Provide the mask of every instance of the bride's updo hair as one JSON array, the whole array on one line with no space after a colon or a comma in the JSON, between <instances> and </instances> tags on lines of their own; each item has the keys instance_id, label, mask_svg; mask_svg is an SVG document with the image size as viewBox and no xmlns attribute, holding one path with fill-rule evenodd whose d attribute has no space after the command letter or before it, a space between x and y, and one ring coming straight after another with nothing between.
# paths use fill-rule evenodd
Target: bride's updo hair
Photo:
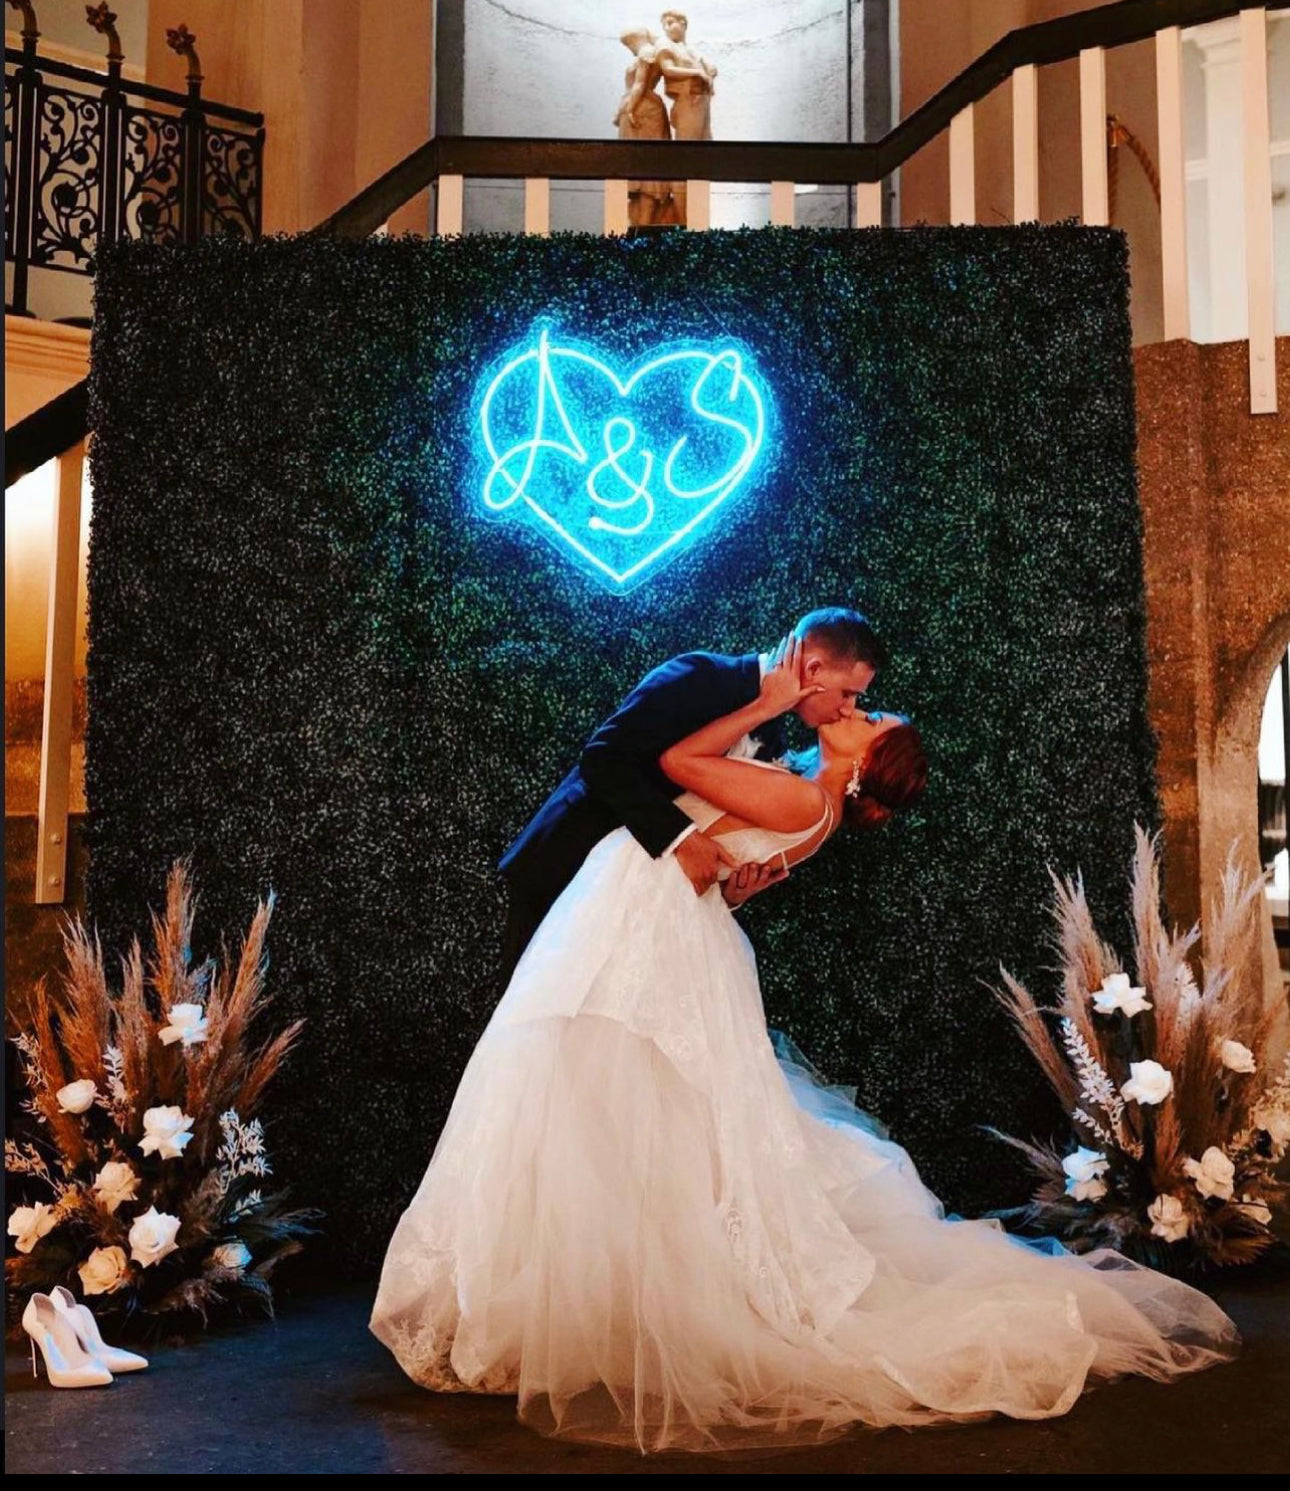
<instances>
[{"instance_id":1,"label":"bride's updo hair","mask_svg":"<svg viewBox=\"0 0 1290 1491\"><path fill-rule=\"evenodd\" d=\"M905 719L883 732L873 743L864 762L856 794L843 797L843 821L847 826L858 829L876 828L888 821L897 811L912 806L924 793L927 781L927 762L918 730Z\"/></svg>"}]
</instances>

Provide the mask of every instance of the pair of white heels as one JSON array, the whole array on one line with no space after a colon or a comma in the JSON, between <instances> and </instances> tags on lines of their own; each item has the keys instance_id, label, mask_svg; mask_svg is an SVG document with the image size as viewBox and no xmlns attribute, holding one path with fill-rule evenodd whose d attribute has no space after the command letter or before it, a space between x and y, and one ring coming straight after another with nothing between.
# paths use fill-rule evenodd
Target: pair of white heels
<instances>
[{"instance_id":1,"label":"pair of white heels","mask_svg":"<svg viewBox=\"0 0 1290 1491\"><path fill-rule=\"evenodd\" d=\"M141 1370L148 1365L147 1358L108 1344L103 1339L93 1313L64 1286L58 1285L50 1295L38 1292L32 1294L24 1310L21 1324L31 1338L33 1375L37 1375L36 1347L39 1343L50 1385L68 1388L110 1385L116 1374Z\"/></svg>"}]
</instances>

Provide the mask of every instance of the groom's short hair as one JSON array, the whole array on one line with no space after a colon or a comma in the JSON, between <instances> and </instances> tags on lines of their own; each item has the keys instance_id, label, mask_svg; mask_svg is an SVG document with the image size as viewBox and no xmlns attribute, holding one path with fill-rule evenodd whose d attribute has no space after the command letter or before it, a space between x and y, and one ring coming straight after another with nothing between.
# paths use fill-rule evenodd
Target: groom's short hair
<instances>
[{"instance_id":1,"label":"groom's short hair","mask_svg":"<svg viewBox=\"0 0 1290 1491\"><path fill-rule=\"evenodd\" d=\"M867 663L876 671L888 665L888 652L864 614L852 609L843 607L824 607L811 611L801 618L794 629L795 635L803 641L810 639L838 660Z\"/></svg>"}]
</instances>

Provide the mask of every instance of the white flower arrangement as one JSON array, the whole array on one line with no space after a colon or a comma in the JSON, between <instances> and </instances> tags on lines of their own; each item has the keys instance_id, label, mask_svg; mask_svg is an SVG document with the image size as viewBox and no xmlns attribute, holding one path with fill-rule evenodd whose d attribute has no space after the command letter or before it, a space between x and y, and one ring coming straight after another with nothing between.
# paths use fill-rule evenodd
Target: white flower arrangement
<instances>
[{"instance_id":1,"label":"white flower arrangement","mask_svg":"<svg viewBox=\"0 0 1290 1491\"><path fill-rule=\"evenodd\" d=\"M266 1006L264 940L276 898L259 903L236 968L189 967L193 896L187 863L181 859L170 870L165 917L152 916L156 955L145 961L137 939L124 963L122 990L110 995L101 950L76 918L63 933L68 964L62 999L54 1000L40 979L15 1041L28 1090L21 1106L34 1122L34 1139L5 1139L6 1172L45 1197L12 1207L7 1225L16 1250L5 1263L13 1298L64 1284L80 1294L99 1313L118 1312L118 1325L145 1330L165 1317L173 1330L207 1325L210 1313L252 1305L272 1313L271 1272L279 1261L299 1251L321 1213L311 1208L287 1208L285 1195L265 1192L263 1180L271 1175L262 1121L253 1114L275 1072L300 1035L299 1020L253 1049L245 1036Z\"/></svg>"},{"instance_id":2,"label":"white flower arrangement","mask_svg":"<svg viewBox=\"0 0 1290 1491\"><path fill-rule=\"evenodd\" d=\"M1061 956L1062 994L1055 1007L1043 1008L1005 969L998 997L1074 1123L1073 1141L1056 1147L988 1130L1026 1153L1041 1178L1029 1204L993 1213L1056 1233L1077 1252L1106 1245L1159 1267L1252 1261L1275 1240L1271 1225L1290 1188L1275 1172L1290 1143L1290 1019L1283 1001L1264 1000L1261 976L1251 960L1261 880L1241 876L1230 856L1211 921L1205 976L1198 985L1187 958L1199 940L1199 928L1168 932L1161 919L1158 841L1137 830L1132 893L1137 983L1096 933L1081 882L1053 874L1055 941ZM1055 1033L1042 1017L1058 1016Z\"/></svg>"}]
</instances>

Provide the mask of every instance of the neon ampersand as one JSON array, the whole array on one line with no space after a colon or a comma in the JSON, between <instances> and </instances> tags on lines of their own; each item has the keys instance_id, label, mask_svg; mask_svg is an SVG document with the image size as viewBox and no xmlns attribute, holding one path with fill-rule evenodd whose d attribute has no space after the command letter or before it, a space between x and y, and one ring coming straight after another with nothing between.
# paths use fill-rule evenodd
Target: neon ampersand
<instances>
[{"instance_id":1,"label":"neon ampersand","mask_svg":"<svg viewBox=\"0 0 1290 1491\"><path fill-rule=\"evenodd\" d=\"M498 371L486 376L478 406L478 429L484 451L482 497L486 511L497 514L523 509L539 530L615 591L625 592L694 539L710 517L746 480L764 446L767 396L750 369L748 355L732 345L709 347L678 345L661 349L625 378L587 348L553 340L548 325L539 322L532 342L509 353Z\"/></svg>"}]
</instances>

